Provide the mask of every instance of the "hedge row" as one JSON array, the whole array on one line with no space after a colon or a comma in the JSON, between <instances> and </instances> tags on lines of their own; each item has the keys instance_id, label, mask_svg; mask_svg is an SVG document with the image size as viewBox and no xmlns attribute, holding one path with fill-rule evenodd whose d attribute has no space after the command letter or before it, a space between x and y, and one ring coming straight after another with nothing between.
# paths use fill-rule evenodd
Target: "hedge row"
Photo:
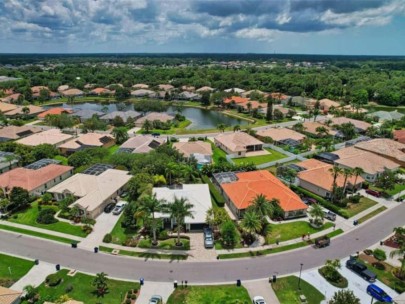
<instances>
[{"instance_id":1,"label":"hedge row","mask_svg":"<svg viewBox=\"0 0 405 304\"><path fill-rule=\"evenodd\" d=\"M340 208L332 203L317 195L301 187L296 187L298 186L291 185L290 188L295 192L314 199L320 204L324 207L333 212L347 219L349 216L346 211Z\"/></svg>"},{"instance_id":2,"label":"hedge row","mask_svg":"<svg viewBox=\"0 0 405 304\"><path fill-rule=\"evenodd\" d=\"M211 195L214 199L218 207L224 207L225 201L224 197L223 197L215 186L211 181L208 176L204 175L202 177L203 182L208 184Z\"/></svg>"}]
</instances>

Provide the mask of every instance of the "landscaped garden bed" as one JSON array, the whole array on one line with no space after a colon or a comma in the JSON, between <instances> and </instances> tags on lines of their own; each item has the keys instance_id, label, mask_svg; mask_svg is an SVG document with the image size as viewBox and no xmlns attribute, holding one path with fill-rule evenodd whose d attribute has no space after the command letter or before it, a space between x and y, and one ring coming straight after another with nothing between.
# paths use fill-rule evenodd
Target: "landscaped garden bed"
<instances>
[{"instance_id":1,"label":"landscaped garden bed","mask_svg":"<svg viewBox=\"0 0 405 304\"><path fill-rule=\"evenodd\" d=\"M188 238L184 238L184 237L180 238L180 242L182 243L182 246L177 246L176 244L177 238L173 237L174 238L169 238L165 240L159 240L157 245L155 246L152 245L152 240L150 239L144 239L139 241L138 243L138 247L141 248L154 249L175 250L189 250L190 248L190 241Z\"/></svg>"}]
</instances>

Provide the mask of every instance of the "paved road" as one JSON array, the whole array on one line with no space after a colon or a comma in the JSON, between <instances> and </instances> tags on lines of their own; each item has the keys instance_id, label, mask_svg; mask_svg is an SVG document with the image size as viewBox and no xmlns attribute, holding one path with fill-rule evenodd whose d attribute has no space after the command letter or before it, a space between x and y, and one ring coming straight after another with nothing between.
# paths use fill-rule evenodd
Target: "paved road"
<instances>
[{"instance_id":1,"label":"paved road","mask_svg":"<svg viewBox=\"0 0 405 304\"><path fill-rule=\"evenodd\" d=\"M65 245L0 231L0 251L34 259L36 258L48 262L90 273L95 273L103 271L116 278L137 280L141 277L151 281L166 282L176 280L187 280L191 283L233 282L237 279L248 280L268 277L276 272L280 275L298 272L300 262L304 264L304 269L310 269L323 264L326 259L342 258L371 246L391 233L394 226L404 226L405 210L405 204L400 204L377 217L368 221L350 232L332 240L331 246L323 249L305 248L292 252L249 259L207 262L147 261L126 257L112 256L108 254L94 253L80 249L71 249Z\"/></svg>"}]
</instances>

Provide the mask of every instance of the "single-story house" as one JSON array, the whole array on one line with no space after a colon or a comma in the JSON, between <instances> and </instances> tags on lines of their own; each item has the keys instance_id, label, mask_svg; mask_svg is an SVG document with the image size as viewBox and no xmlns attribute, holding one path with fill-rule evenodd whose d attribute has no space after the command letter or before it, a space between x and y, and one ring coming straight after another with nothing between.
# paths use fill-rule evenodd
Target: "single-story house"
<instances>
[{"instance_id":1,"label":"single-story house","mask_svg":"<svg viewBox=\"0 0 405 304\"><path fill-rule=\"evenodd\" d=\"M238 88L228 88L230 89L225 89L224 92L231 93L231 92L239 94L241 94L245 92L245 90Z\"/></svg>"},{"instance_id":2,"label":"single-story house","mask_svg":"<svg viewBox=\"0 0 405 304\"><path fill-rule=\"evenodd\" d=\"M173 90L174 88L174 86L169 84L160 84L157 86L159 90L168 91Z\"/></svg>"},{"instance_id":3,"label":"single-story house","mask_svg":"<svg viewBox=\"0 0 405 304\"><path fill-rule=\"evenodd\" d=\"M18 106L17 105L6 102L0 102L0 112L2 113L6 113L10 111L16 110L16 109L20 107Z\"/></svg>"},{"instance_id":4,"label":"single-story house","mask_svg":"<svg viewBox=\"0 0 405 304\"><path fill-rule=\"evenodd\" d=\"M263 150L263 142L248 134L243 132L236 132L232 133L222 134L217 135L214 139L215 145L223 150L227 153L233 155L243 157L245 156L247 152L258 151Z\"/></svg>"},{"instance_id":5,"label":"single-story house","mask_svg":"<svg viewBox=\"0 0 405 304\"><path fill-rule=\"evenodd\" d=\"M382 172L387 169L392 171L396 171L400 166L396 163L391 160L370 152L358 149L354 147L349 147L338 150L332 153L339 157L339 159L335 160L335 164L339 165L340 167L353 169L357 167L364 169L364 174L362 174L362 177L369 182L374 182L377 178Z\"/></svg>"},{"instance_id":6,"label":"single-story house","mask_svg":"<svg viewBox=\"0 0 405 304\"><path fill-rule=\"evenodd\" d=\"M185 184L177 188L177 187L173 189L165 187L153 188L153 194L156 194L157 199L163 199L169 204L174 202L175 198L182 198L187 199L188 203L193 204L192 213L193 217L186 217L184 220L186 231L194 230L202 230L206 225L206 216L207 212L212 206L209 188L207 184ZM174 228L176 224L175 220L170 218L169 214L158 213L154 216L158 218L163 218L166 223L170 224L170 228Z\"/></svg>"},{"instance_id":7,"label":"single-story house","mask_svg":"<svg viewBox=\"0 0 405 304\"><path fill-rule=\"evenodd\" d=\"M298 217L306 215L307 206L300 198L300 197L267 170L260 170L248 172L237 172L218 173L214 174L213 180L218 187L231 211L238 218L242 218L245 210L251 205L254 198L260 194L264 195L268 200L277 199L281 208L284 212L284 218L286 219Z\"/></svg>"},{"instance_id":8,"label":"single-story house","mask_svg":"<svg viewBox=\"0 0 405 304\"><path fill-rule=\"evenodd\" d=\"M100 111L98 111L87 109L83 109L85 110L80 110L70 115L80 118L80 121L84 121L90 119L94 116L100 117L104 115L104 113Z\"/></svg>"},{"instance_id":9,"label":"single-story house","mask_svg":"<svg viewBox=\"0 0 405 304\"><path fill-rule=\"evenodd\" d=\"M340 125L349 123L353 124L355 128L358 133L364 133L368 128L372 126L372 125L364 121L353 119L345 117L335 117L331 118L331 125L334 126L342 126Z\"/></svg>"},{"instance_id":10,"label":"single-story house","mask_svg":"<svg viewBox=\"0 0 405 304\"><path fill-rule=\"evenodd\" d=\"M73 112L73 110L71 109L59 107L55 107L57 108L51 108L41 113L37 116L40 119L45 119L47 115L60 115L64 113L67 114L72 114Z\"/></svg>"},{"instance_id":11,"label":"single-story house","mask_svg":"<svg viewBox=\"0 0 405 304\"><path fill-rule=\"evenodd\" d=\"M138 84L134 84L132 87L132 88L137 89L148 89L149 87L149 85L145 84L141 84L142 83Z\"/></svg>"},{"instance_id":12,"label":"single-story house","mask_svg":"<svg viewBox=\"0 0 405 304\"><path fill-rule=\"evenodd\" d=\"M404 115L396 110L394 111L379 111L372 113L368 114L367 116L372 118L376 117L377 118L379 122L390 121L397 121L401 119Z\"/></svg>"},{"instance_id":13,"label":"single-story house","mask_svg":"<svg viewBox=\"0 0 405 304\"><path fill-rule=\"evenodd\" d=\"M147 153L155 149L166 142L166 138L154 137L150 135L137 135L135 136L130 138L120 146L118 152L137 153Z\"/></svg>"},{"instance_id":14,"label":"single-story house","mask_svg":"<svg viewBox=\"0 0 405 304\"><path fill-rule=\"evenodd\" d=\"M11 126L6 126L2 128L0 128L0 142L3 142L11 140L17 140L17 139L31 135L35 133L41 132L41 128L33 126L29 126L25 125L21 126L15 126L9 125Z\"/></svg>"},{"instance_id":15,"label":"single-story house","mask_svg":"<svg viewBox=\"0 0 405 304\"><path fill-rule=\"evenodd\" d=\"M71 89L64 90L61 94L66 97L80 97L84 95L84 92L81 90L75 88L71 88Z\"/></svg>"},{"instance_id":16,"label":"single-story house","mask_svg":"<svg viewBox=\"0 0 405 304\"><path fill-rule=\"evenodd\" d=\"M100 147L109 148L115 144L115 140L112 136L107 134L91 133L85 133L87 134L82 134L77 137L62 144L58 147L62 154L68 155L77 151L82 150L88 148L93 148Z\"/></svg>"},{"instance_id":17,"label":"single-story house","mask_svg":"<svg viewBox=\"0 0 405 304\"><path fill-rule=\"evenodd\" d=\"M306 137L306 136L293 130L285 128L269 128L267 129L262 129L257 131L256 133L257 137L263 140L267 138L271 138L276 144L285 144L287 140L288 141L289 141L291 146L292 141L293 142L297 142L299 144L303 142Z\"/></svg>"},{"instance_id":18,"label":"single-story house","mask_svg":"<svg viewBox=\"0 0 405 304\"><path fill-rule=\"evenodd\" d=\"M181 87L181 90L190 92L194 92L196 88L194 86L190 86L184 85Z\"/></svg>"},{"instance_id":19,"label":"single-story house","mask_svg":"<svg viewBox=\"0 0 405 304\"><path fill-rule=\"evenodd\" d=\"M48 129L50 130L43 131L39 133L33 134L29 136L20 139L16 141L17 143L29 146L37 146L41 144L50 144L56 147L68 141L73 138L73 136L69 134L62 133L61 130L57 129Z\"/></svg>"},{"instance_id":20,"label":"single-story house","mask_svg":"<svg viewBox=\"0 0 405 304\"><path fill-rule=\"evenodd\" d=\"M141 117L142 115L142 114L136 111L130 110L126 111L114 111L105 115L99 118L102 120L103 120L107 121L111 123L117 116L121 118L125 122L127 122L128 118L131 118L135 120Z\"/></svg>"},{"instance_id":21,"label":"single-story house","mask_svg":"<svg viewBox=\"0 0 405 304\"><path fill-rule=\"evenodd\" d=\"M402 167L405 167L405 144L390 139L383 138L379 139L374 139L369 141L361 142L354 145L358 149L365 150L389 159L397 163Z\"/></svg>"},{"instance_id":22,"label":"single-story house","mask_svg":"<svg viewBox=\"0 0 405 304\"><path fill-rule=\"evenodd\" d=\"M393 133L393 138L394 140L399 142L403 144L405 144L405 129L401 129L403 130L394 130Z\"/></svg>"},{"instance_id":23,"label":"single-story house","mask_svg":"<svg viewBox=\"0 0 405 304\"><path fill-rule=\"evenodd\" d=\"M346 105L340 108L347 112L354 113L367 113L368 111L367 109L363 108L358 108L354 107L351 105Z\"/></svg>"},{"instance_id":24,"label":"single-story house","mask_svg":"<svg viewBox=\"0 0 405 304\"><path fill-rule=\"evenodd\" d=\"M73 176L61 183L48 190L49 193L53 194L54 198L59 201L68 196L73 195L77 199L73 205L79 207L88 218L94 219L103 212L103 208L109 203L114 201L122 193L123 189L130 179L131 177L127 171L112 169L108 169L98 175L93 175L80 173Z\"/></svg>"},{"instance_id":25,"label":"single-story house","mask_svg":"<svg viewBox=\"0 0 405 304\"><path fill-rule=\"evenodd\" d=\"M329 198L331 197L333 185L333 176L330 171L333 167L333 165L325 163L315 159L310 159L297 163L296 165L306 169L297 173L297 178L299 186L313 193L322 197ZM364 180L361 176L357 177L353 176L347 179L347 189L359 189L361 185ZM345 179L343 175L339 175L336 180L337 187L344 187L344 179Z\"/></svg>"},{"instance_id":26,"label":"single-story house","mask_svg":"<svg viewBox=\"0 0 405 304\"><path fill-rule=\"evenodd\" d=\"M19 304L21 301L22 292L13 290L12 289L0 286L0 303L3 304Z\"/></svg>"},{"instance_id":27,"label":"single-story house","mask_svg":"<svg viewBox=\"0 0 405 304\"><path fill-rule=\"evenodd\" d=\"M255 94L263 96L267 96L265 95L267 94L259 90L248 90L250 91L246 91L240 94L242 95L240 96L244 97L249 98L252 93Z\"/></svg>"},{"instance_id":28,"label":"single-story house","mask_svg":"<svg viewBox=\"0 0 405 304\"><path fill-rule=\"evenodd\" d=\"M210 143L201 141L193 141L189 142L179 142L173 143L173 148L177 150L184 155L184 157L188 158L193 157L197 160L197 163L203 165L212 163L212 157L213 153L212 148Z\"/></svg>"},{"instance_id":29,"label":"single-story house","mask_svg":"<svg viewBox=\"0 0 405 304\"><path fill-rule=\"evenodd\" d=\"M135 121L135 126L138 127L142 127L145 121L147 120L151 122L155 121L159 121L164 123L169 122L174 120L174 116L170 115L166 113L155 112L151 112L149 113Z\"/></svg>"},{"instance_id":30,"label":"single-story house","mask_svg":"<svg viewBox=\"0 0 405 304\"><path fill-rule=\"evenodd\" d=\"M138 90L131 91L131 96L136 97L156 97L156 92L152 91L153 90L143 89L136 89Z\"/></svg>"},{"instance_id":31,"label":"single-story house","mask_svg":"<svg viewBox=\"0 0 405 304\"><path fill-rule=\"evenodd\" d=\"M91 95L98 95L96 96L103 95L111 95L115 93L115 92L106 88L99 87L94 89L93 89L88 93Z\"/></svg>"},{"instance_id":32,"label":"single-story house","mask_svg":"<svg viewBox=\"0 0 405 304\"><path fill-rule=\"evenodd\" d=\"M187 91L186 91L179 93L177 96L178 99L183 100L199 100L201 99L201 95L199 94Z\"/></svg>"},{"instance_id":33,"label":"single-story house","mask_svg":"<svg viewBox=\"0 0 405 304\"><path fill-rule=\"evenodd\" d=\"M328 99L321 99L320 101L319 99L320 109L324 111L324 112L328 112L332 107L335 108L339 108L341 106L339 102Z\"/></svg>"},{"instance_id":34,"label":"single-story house","mask_svg":"<svg viewBox=\"0 0 405 304\"><path fill-rule=\"evenodd\" d=\"M0 151L0 174L4 173L16 167L18 167L17 166L19 159L17 155L13 153Z\"/></svg>"},{"instance_id":35,"label":"single-story house","mask_svg":"<svg viewBox=\"0 0 405 304\"><path fill-rule=\"evenodd\" d=\"M15 94L12 94L1 99L1 101L8 103L13 103L17 102L22 95L23 94L17 93L13 93Z\"/></svg>"},{"instance_id":36,"label":"single-story house","mask_svg":"<svg viewBox=\"0 0 405 304\"><path fill-rule=\"evenodd\" d=\"M223 103L226 104L233 104L233 102L236 105L242 104L240 105L246 104L250 101L249 98L245 98L237 96L230 96L232 97L224 98Z\"/></svg>"},{"instance_id":37,"label":"single-story house","mask_svg":"<svg viewBox=\"0 0 405 304\"><path fill-rule=\"evenodd\" d=\"M7 111L4 115L10 118L11 117L16 117L24 115L31 116L35 116L45 111L45 109L41 107L33 105L29 105L25 106L19 106L15 109L10 111ZM25 109L28 109L26 114L24 113Z\"/></svg>"},{"instance_id":38,"label":"single-story house","mask_svg":"<svg viewBox=\"0 0 405 304\"><path fill-rule=\"evenodd\" d=\"M325 136L325 134L323 133L321 134L316 130L320 127L325 128L328 132L329 133L326 135L335 136L339 133L330 127L319 122L309 121L307 121L303 123L304 131L304 133L306 133L316 137Z\"/></svg>"},{"instance_id":39,"label":"single-story house","mask_svg":"<svg viewBox=\"0 0 405 304\"><path fill-rule=\"evenodd\" d=\"M211 87L207 86L204 86L196 90L197 93L210 92L210 93L214 91L215 89Z\"/></svg>"},{"instance_id":40,"label":"single-story house","mask_svg":"<svg viewBox=\"0 0 405 304\"><path fill-rule=\"evenodd\" d=\"M19 167L11 170L0 175L0 187L7 192L11 191L15 187L20 187L28 191L32 195L41 195L49 189L69 177L73 174L73 167L52 163L36 169L32 169L23 167Z\"/></svg>"},{"instance_id":41,"label":"single-story house","mask_svg":"<svg viewBox=\"0 0 405 304\"><path fill-rule=\"evenodd\" d=\"M69 85L60 85L57 89L58 92L61 93L64 91L68 90L69 89Z\"/></svg>"}]
</instances>

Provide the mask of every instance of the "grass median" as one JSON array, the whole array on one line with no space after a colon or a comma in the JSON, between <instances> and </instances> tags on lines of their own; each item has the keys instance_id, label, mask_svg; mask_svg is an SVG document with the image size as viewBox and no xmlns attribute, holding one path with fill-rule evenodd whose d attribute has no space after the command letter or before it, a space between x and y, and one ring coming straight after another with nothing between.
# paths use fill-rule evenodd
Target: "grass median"
<instances>
[{"instance_id":1,"label":"grass median","mask_svg":"<svg viewBox=\"0 0 405 304\"><path fill-rule=\"evenodd\" d=\"M384 206L383 206L379 208L362 217L357 221L360 223L362 223L372 218L382 212L386 210L388 208Z\"/></svg>"},{"instance_id":2,"label":"grass median","mask_svg":"<svg viewBox=\"0 0 405 304\"><path fill-rule=\"evenodd\" d=\"M161 254L146 252L140 252L123 250L119 250L118 256L119 255L121 255L134 257L143 258L146 260L150 259L165 260L185 260L189 257L188 256L187 254ZM99 249L100 251L108 253L112 253L114 249L112 248L106 247L104 246L100 246Z\"/></svg>"}]
</instances>

